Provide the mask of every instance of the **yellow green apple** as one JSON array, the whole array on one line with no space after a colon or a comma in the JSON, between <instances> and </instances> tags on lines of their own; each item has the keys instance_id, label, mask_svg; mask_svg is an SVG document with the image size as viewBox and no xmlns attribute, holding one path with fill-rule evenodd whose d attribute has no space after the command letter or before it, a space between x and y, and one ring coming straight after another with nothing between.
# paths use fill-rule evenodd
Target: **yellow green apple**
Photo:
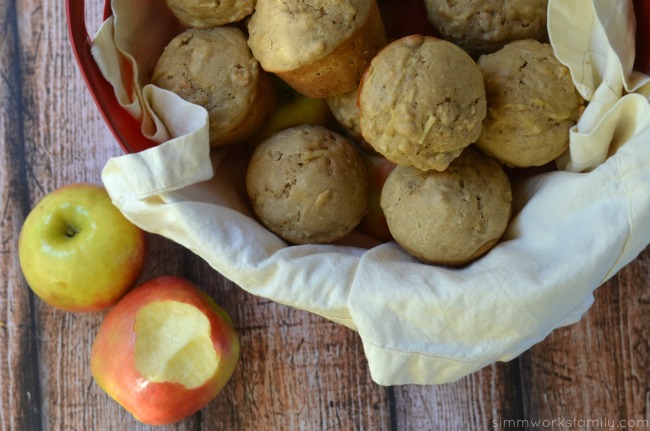
<instances>
[{"instance_id":1,"label":"yellow green apple","mask_svg":"<svg viewBox=\"0 0 650 431\"><path fill-rule=\"evenodd\" d=\"M98 385L137 419L145 424L160 425L176 422L200 410L216 396L229 380L238 362L240 345L238 335L228 314L211 298L192 283L182 278L171 276L162 276L137 286L121 299L105 316L93 344L91 354L91 372Z\"/></svg>"},{"instance_id":2,"label":"yellow green apple","mask_svg":"<svg viewBox=\"0 0 650 431\"><path fill-rule=\"evenodd\" d=\"M276 133L290 127L307 124L310 125L320 125L326 127L334 125L336 122L330 111L328 104L324 99L317 99L311 98L300 93L295 90L282 81L278 80L278 96L275 108L262 128L252 137L250 141L254 146L273 136Z\"/></svg>"},{"instance_id":3,"label":"yellow green apple","mask_svg":"<svg viewBox=\"0 0 650 431\"><path fill-rule=\"evenodd\" d=\"M19 258L22 271L28 284L35 294L48 304L61 309L71 311L92 311L104 309L114 304L137 282L145 262L146 254L146 238L144 232L125 218L113 204L105 188L99 185L79 183L61 187L46 195L29 213L21 229L19 237Z\"/></svg>"}]
</instances>

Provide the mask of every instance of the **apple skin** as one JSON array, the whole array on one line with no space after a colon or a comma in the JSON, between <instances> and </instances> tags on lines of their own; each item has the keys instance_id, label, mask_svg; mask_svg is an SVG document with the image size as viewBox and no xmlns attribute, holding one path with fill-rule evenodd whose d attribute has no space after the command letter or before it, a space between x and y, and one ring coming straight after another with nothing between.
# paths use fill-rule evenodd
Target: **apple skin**
<instances>
[{"instance_id":1,"label":"apple skin","mask_svg":"<svg viewBox=\"0 0 650 431\"><path fill-rule=\"evenodd\" d=\"M364 151L359 151L366 167L369 176L368 199L368 211L357 227L357 230L362 232L378 240L386 242L392 239L385 216L380 205L381 192L386 179L396 166L394 163L379 155L371 154Z\"/></svg>"},{"instance_id":2,"label":"apple skin","mask_svg":"<svg viewBox=\"0 0 650 431\"><path fill-rule=\"evenodd\" d=\"M65 186L55 190L44 197L29 213L21 229L19 240L19 258L22 271L29 286L45 303L66 311L97 311L113 305L136 283L143 269L147 252L145 233L126 219L112 203L111 199L103 186L92 184L79 183Z\"/></svg>"},{"instance_id":3,"label":"apple skin","mask_svg":"<svg viewBox=\"0 0 650 431\"><path fill-rule=\"evenodd\" d=\"M92 347L90 367L94 379L102 389L141 422L153 425L163 425L181 420L200 410L218 394L229 380L238 362L240 346L238 335L229 316L215 301L189 281L175 276L160 276L134 288L117 303L106 315L101 325ZM136 369L134 356L136 337L134 327L137 313L142 307L155 301L176 301L191 305L200 310L209 319L211 331L210 337L219 360L219 365L214 375L198 388L189 389L178 383L155 383L147 380Z\"/></svg>"},{"instance_id":4,"label":"apple skin","mask_svg":"<svg viewBox=\"0 0 650 431\"><path fill-rule=\"evenodd\" d=\"M325 100L311 98L300 93L295 90L282 81L278 79L278 95L276 106L264 125L249 141L255 146L269 138L278 132L287 128L304 124L319 125L326 127L331 127L337 124Z\"/></svg>"}]
</instances>

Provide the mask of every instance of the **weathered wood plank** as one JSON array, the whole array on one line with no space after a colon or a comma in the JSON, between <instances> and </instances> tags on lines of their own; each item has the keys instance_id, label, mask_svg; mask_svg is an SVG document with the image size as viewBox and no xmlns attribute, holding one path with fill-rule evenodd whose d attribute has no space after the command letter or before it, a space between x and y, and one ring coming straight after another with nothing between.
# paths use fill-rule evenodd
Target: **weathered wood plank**
<instances>
[{"instance_id":1,"label":"weathered wood plank","mask_svg":"<svg viewBox=\"0 0 650 431\"><path fill-rule=\"evenodd\" d=\"M2 275L0 286L0 385L0 429L30 429L37 430L41 429L40 402L40 389L38 375L32 371L37 365L37 345L32 335L34 326L33 301L20 271L18 255L18 238L22 222L29 208L29 201L24 172L25 160L22 146L23 134L22 114L23 110L22 97L21 72L18 66L20 48L17 31L18 21L15 1L1 0L0 5L0 89L0 189L2 193L2 203L0 207L0 271Z\"/></svg>"},{"instance_id":2,"label":"weathered wood plank","mask_svg":"<svg viewBox=\"0 0 650 431\"><path fill-rule=\"evenodd\" d=\"M410 385L395 389L397 430L434 430L439 429L450 430L479 430L492 429L493 422L501 417L510 417L517 418L523 415L519 401L519 371L516 360L505 364L501 363L489 366L454 383L436 386L416 386Z\"/></svg>"},{"instance_id":3,"label":"weathered wood plank","mask_svg":"<svg viewBox=\"0 0 650 431\"><path fill-rule=\"evenodd\" d=\"M580 323L557 331L513 363L492 365L451 385L383 388L371 382L360 341L355 333L319 317L252 296L226 280L185 249L161 237L150 236L150 257L142 280L168 273L189 278L216 299L231 315L242 337L242 360L224 392L198 414L174 425L155 428L165 430L333 429L352 430L506 429L503 420L648 419L650 355L646 334L650 331L650 253L647 249L640 258L596 292L596 303ZM46 192L73 181L99 182L101 170L107 158L121 153L87 93L71 53L65 26L64 2L45 2L41 0L0 0L0 179L3 196L0 221L0 269L4 276L0 296L0 429L31 430L153 430L137 422L93 383L88 366L91 345L104 313L72 314L49 308L30 293L19 271L16 241L24 215ZM86 7L92 33L98 26L104 0L87 0Z\"/></svg>"},{"instance_id":4,"label":"weathered wood plank","mask_svg":"<svg viewBox=\"0 0 650 431\"><path fill-rule=\"evenodd\" d=\"M650 420L650 342L648 338L650 331L650 249L646 249L636 261L619 273L613 281L611 289L618 289L620 300L622 304L617 331L622 339L621 346L622 365L619 373L624 389L622 396L625 418L635 419L639 418ZM650 429L650 423L645 423L645 427Z\"/></svg>"},{"instance_id":5,"label":"weathered wood plank","mask_svg":"<svg viewBox=\"0 0 650 431\"><path fill-rule=\"evenodd\" d=\"M65 15L65 2L44 2L37 0L18 2L19 37L21 44L20 70L23 78L24 129L24 147L31 206L47 193L70 182L101 182L101 170L109 157L119 155L121 151L107 129L86 89L73 57L68 39ZM89 368L90 352L93 339L105 313L74 314L57 310L37 300L35 309L37 328L30 338L38 342L39 368L32 373L40 377L42 400L42 421L45 429L60 430L100 429L139 430L151 428L140 424L94 384ZM163 264L168 271L182 271L186 252L178 246L160 238L150 238L150 258L143 279L154 276ZM89 17L101 17L104 1L86 1ZM179 430L196 429L196 420L191 418L185 422L165 428ZM91 29L100 24L90 22Z\"/></svg>"},{"instance_id":6,"label":"weathered wood plank","mask_svg":"<svg viewBox=\"0 0 650 431\"><path fill-rule=\"evenodd\" d=\"M355 332L320 317L251 295L224 279L202 261L197 259L194 263L193 278L230 313L240 334L242 347L241 360L232 379L221 394L201 413L202 429L207 430L286 430L390 430L390 413L387 389L372 383L360 340Z\"/></svg>"},{"instance_id":7,"label":"weathered wood plank","mask_svg":"<svg viewBox=\"0 0 650 431\"><path fill-rule=\"evenodd\" d=\"M523 399L527 416L532 420L620 420L649 420L650 367L647 335L650 330L650 253L647 249L637 260L625 268L611 280L596 291L594 305L579 323L556 331L543 342L522 356L523 383ZM597 422L592 422L592 428L596 428Z\"/></svg>"}]
</instances>

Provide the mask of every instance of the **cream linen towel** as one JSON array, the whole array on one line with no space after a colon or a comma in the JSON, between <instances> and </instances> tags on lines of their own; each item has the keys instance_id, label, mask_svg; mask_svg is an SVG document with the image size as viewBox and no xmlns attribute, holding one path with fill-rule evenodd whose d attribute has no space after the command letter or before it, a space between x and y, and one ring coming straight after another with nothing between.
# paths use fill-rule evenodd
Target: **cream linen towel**
<instances>
[{"instance_id":1,"label":"cream linen towel","mask_svg":"<svg viewBox=\"0 0 650 431\"><path fill-rule=\"evenodd\" d=\"M649 77L633 70L635 45L634 12L632 3L624 0L574 0L569 2L551 1L548 23L549 36L557 57L570 69L578 90L585 100L590 102L578 123L570 132L570 151L557 161L560 168L575 172L587 171L596 167L612 154L619 142L624 142L626 137L614 136L618 121L599 127L598 133L594 133L598 125L609 116L610 111L625 112L628 108L620 108L618 104L633 105L637 102L627 100L627 93L635 92L650 94ZM617 132L625 134L629 131L622 125ZM613 149L609 144L615 140ZM645 46L648 41L641 41Z\"/></svg>"},{"instance_id":2,"label":"cream linen towel","mask_svg":"<svg viewBox=\"0 0 650 431\"><path fill-rule=\"evenodd\" d=\"M461 269L448 269L419 263L392 242L368 248L348 245L315 245L289 246L254 220L247 211L241 177L247 160L208 148L206 112L157 87L146 86L142 96L145 106L140 115L158 117L144 121L165 128L165 133L174 138L150 150L109 160L101 176L115 203L130 220L147 231L163 235L188 248L248 292L326 317L359 332L374 382L383 385L444 383L454 381L491 363L510 360L547 336L553 329L578 321L593 301L592 292L642 251L650 241L650 172L650 108L644 95L621 93L642 88L647 77L631 73L634 27L628 9L606 21L602 19L626 1L549 1L549 31L559 58L571 67L576 84L596 108L585 132L579 127L571 136L572 151L575 137L584 135L579 152L600 163L589 165L590 173L560 171L534 176L514 185L514 215L502 242L481 259ZM99 31L94 52L108 79L115 84L123 73L113 66L124 62L113 57L126 55L114 40L112 20ZM115 30L126 5L131 2L114 0ZM615 91L600 98L603 77L611 78ZM142 1L140 8L127 13L152 13L153 0ZM580 167L584 159L572 160L568 154L568 163Z\"/></svg>"}]
</instances>

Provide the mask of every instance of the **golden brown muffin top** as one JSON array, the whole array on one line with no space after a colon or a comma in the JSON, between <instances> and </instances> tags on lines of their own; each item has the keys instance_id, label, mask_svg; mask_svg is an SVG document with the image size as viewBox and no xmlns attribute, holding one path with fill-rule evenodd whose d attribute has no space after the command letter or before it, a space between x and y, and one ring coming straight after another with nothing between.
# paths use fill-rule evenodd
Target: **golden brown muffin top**
<instances>
[{"instance_id":1,"label":"golden brown muffin top","mask_svg":"<svg viewBox=\"0 0 650 431\"><path fill-rule=\"evenodd\" d=\"M275 72L281 72L294 70L304 65L324 58L362 26L369 14L372 0L258 0L256 8L248 23L249 35L249 44L253 53L265 70Z\"/></svg>"},{"instance_id":2,"label":"golden brown muffin top","mask_svg":"<svg viewBox=\"0 0 650 431\"><path fill-rule=\"evenodd\" d=\"M255 0L222 0L218 1L212 0L165 0L170 9L184 26L196 28L211 28L237 22L241 20L252 13L255 7Z\"/></svg>"},{"instance_id":3,"label":"golden brown muffin top","mask_svg":"<svg viewBox=\"0 0 650 431\"><path fill-rule=\"evenodd\" d=\"M380 153L393 162L426 170L432 169L444 170L455 157L478 137L486 110L485 90L480 70L470 56L452 43L432 37L413 35L392 42L375 57L365 74L360 87L359 102L361 113L361 128L364 139Z\"/></svg>"},{"instance_id":4,"label":"golden brown muffin top","mask_svg":"<svg viewBox=\"0 0 650 431\"><path fill-rule=\"evenodd\" d=\"M152 78L152 83L171 91L188 101L204 107L208 111L210 124L210 141L215 142L232 129L242 123L244 117L248 115L255 98L260 70L258 62L253 57L246 43L245 36L241 30L231 27L220 27L212 29L189 29L176 37L167 45L156 66Z\"/></svg>"},{"instance_id":5,"label":"golden brown muffin top","mask_svg":"<svg viewBox=\"0 0 650 431\"><path fill-rule=\"evenodd\" d=\"M510 43L500 50L492 54L482 56L478 62L484 77L488 103L488 113L483 123L483 130L477 141L477 145L483 150L510 166L525 167L543 165L553 160L563 153L568 146L570 129L577 122L583 106L583 100L575 88L569 69L557 60L550 45L531 40L523 40Z\"/></svg>"},{"instance_id":6,"label":"golden brown muffin top","mask_svg":"<svg viewBox=\"0 0 650 431\"><path fill-rule=\"evenodd\" d=\"M443 0L425 0L429 20L445 38L449 39L473 54L487 53L496 51L511 41L531 38L540 39L546 36L546 20L548 0L457 0L453 1Z\"/></svg>"},{"instance_id":7,"label":"golden brown muffin top","mask_svg":"<svg viewBox=\"0 0 650 431\"><path fill-rule=\"evenodd\" d=\"M339 239L348 233L359 223L367 208L368 176L362 161L351 142L339 135L321 126L302 125L283 130L262 143L256 149L252 157L247 171L246 186L254 211L267 228L289 242L298 244L311 243L328 243Z\"/></svg>"},{"instance_id":8,"label":"golden brown muffin top","mask_svg":"<svg viewBox=\"0 0 650 431\"><path fill-rule=\"evenodd\" d=\"M425 172L412 167L398 166L389 176L382 191L381 206L386 216L391 233L397 242L410 253L426 262L448 265L461 265L483 254L493 246L505 231L511 212L512 194L509 179L498 162L471 148L467 148L444 172L430 171Z\"/></svg>"}]
</instances>

